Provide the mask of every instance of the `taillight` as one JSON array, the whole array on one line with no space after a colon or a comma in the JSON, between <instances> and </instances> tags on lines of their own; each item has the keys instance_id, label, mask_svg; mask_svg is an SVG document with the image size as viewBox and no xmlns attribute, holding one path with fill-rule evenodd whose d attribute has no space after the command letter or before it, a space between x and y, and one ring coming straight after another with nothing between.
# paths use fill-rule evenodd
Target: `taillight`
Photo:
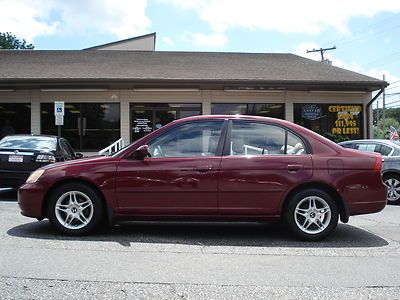
<instances>
[{"instance_id":1,"label":"taillight","mask_svg":"<svg viewBox=\"0 0 400 300\"><path fill-rule=\"evenodd\" d=\"M47 163L54 163L56 161L54 156L53 155L39 154L36 159L36 162Z\"/></svg>"},{"instance_id":2,"label":"taillight","mask_svg":"<svg viewBox=\"0 0 400 300\"><path fill-rule=\"evenodd\" d=\"M375 164L374 167L374 172L379 172L379 173L381 172L382 162L383 160L381 154L378 154L376 158Z\"/></svg>"}]
</instances>

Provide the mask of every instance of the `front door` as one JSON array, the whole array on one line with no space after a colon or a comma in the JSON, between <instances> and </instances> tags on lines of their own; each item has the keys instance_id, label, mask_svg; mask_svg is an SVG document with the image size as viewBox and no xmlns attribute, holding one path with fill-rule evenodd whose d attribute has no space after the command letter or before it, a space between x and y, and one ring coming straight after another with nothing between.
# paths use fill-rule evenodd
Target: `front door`
<instances>
[{"instance_id":1,"label":"front door","mask_svg":"<svg viewBox=\"0 0 400 300\"><path fill-rule=\"evenodd\" d=\"M148 142L150 156L152 157L139 160L125 158L120 161L117 172L116 187L119 207L123 212L131 214L166 215L196 215L217 213L219 171L221 160L221 138L221 133L224 120L211 121L207 120L180 125Z\"/></svg>"}]
</instances>

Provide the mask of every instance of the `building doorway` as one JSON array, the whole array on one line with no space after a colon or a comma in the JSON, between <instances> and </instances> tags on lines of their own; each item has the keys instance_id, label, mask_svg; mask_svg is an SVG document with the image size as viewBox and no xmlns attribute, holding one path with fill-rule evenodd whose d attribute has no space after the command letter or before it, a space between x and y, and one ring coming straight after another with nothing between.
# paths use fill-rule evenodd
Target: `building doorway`
<instances>
[{"instance_id":1,"label":"building doorway","mask_svg":"<svg viewBox=\"0 0 400 300\"><path fill-rule=\"evenodd\" d=\"M130 103L131 119L131 141L134 141L163 126L173 121L174 120L186 117L201 115L202 108L200 104L195 103L187 104L154 103Z\"/></svg>"},{"instance_id":2,"label":"building doorway","mask_svg":"<svg viewBox=\"0 0 400 300\"><path fill-rule=\"evenodd\" d=\"M81 151L98 151L106 147L120 138L120 103L66 103L65 105L64 125L62 127L61 135L68 140L75 149ZM41 103L41 130L42 134L48 134L57 135L57 127L54 120L54 103Z\"/></svg>"}]
</instances>

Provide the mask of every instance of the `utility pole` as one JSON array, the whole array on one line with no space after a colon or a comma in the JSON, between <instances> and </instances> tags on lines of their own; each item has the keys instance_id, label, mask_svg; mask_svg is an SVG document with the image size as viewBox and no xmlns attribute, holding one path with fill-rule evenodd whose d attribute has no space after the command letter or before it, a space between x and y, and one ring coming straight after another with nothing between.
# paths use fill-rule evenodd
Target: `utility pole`
<instances>
[{"instance_id":1,"label":"utility pole","mask_svg":"<svg viewBox=\"0 0 400 300\"><path fill-rule=\"evenodd\" d=\"M325 61L324 56L325 51L331 50L335 50L336 48L336 46L334 46L330 48L324 48L309 50L307 50L307 53L318 52L320 52L321 56L321 60L322 62Z\"/></svg>"},{"instance_id":2,"label":"utility pole","mask_svg":"<svg viewBox=\"0 0 400 300\"><path fill-rule=\"evenodd\" d=\"M383 98L383 111L382 115L383 123L383 130L387 130L385 128L386 124L385 126L385 90L384 88L382 96ZM383 75L383 81L385 81L385 75Z\"/></svg>"}]
</instances>

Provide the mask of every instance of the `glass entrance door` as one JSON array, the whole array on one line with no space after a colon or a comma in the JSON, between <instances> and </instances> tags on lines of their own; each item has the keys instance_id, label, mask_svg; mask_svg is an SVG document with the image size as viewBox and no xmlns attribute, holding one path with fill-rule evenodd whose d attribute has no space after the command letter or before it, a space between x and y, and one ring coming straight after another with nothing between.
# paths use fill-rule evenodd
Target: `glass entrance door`
<instances>
[{"instance_id":1,"label":"glass entrance door","mask_svg":"<svg viewBox=\"0 0 400 300\"><path fill-rule=\"evenodd\" d=\"M201 114L201 104L170 104L164 103L142 104L135 104L131 103L131 141L134 141L157 129L158 129L174 120L182 118Z\"/></svg>"},{"instance_id":2,"label":"glass entrance door","mask_svg":"<svg viewBox=\"0 0 400 300\"><path fill-rule=\"evenodd\" d=\"M119 103L65 103L65 109L64 124L62 127L62 136L67 139L76 150L83 151L97 151L106 147L120 138L120 107ZM54 121L54 103L41 103L41 133L48 134L57 135L57 128Z\"/></svg>"}]
</instances>

